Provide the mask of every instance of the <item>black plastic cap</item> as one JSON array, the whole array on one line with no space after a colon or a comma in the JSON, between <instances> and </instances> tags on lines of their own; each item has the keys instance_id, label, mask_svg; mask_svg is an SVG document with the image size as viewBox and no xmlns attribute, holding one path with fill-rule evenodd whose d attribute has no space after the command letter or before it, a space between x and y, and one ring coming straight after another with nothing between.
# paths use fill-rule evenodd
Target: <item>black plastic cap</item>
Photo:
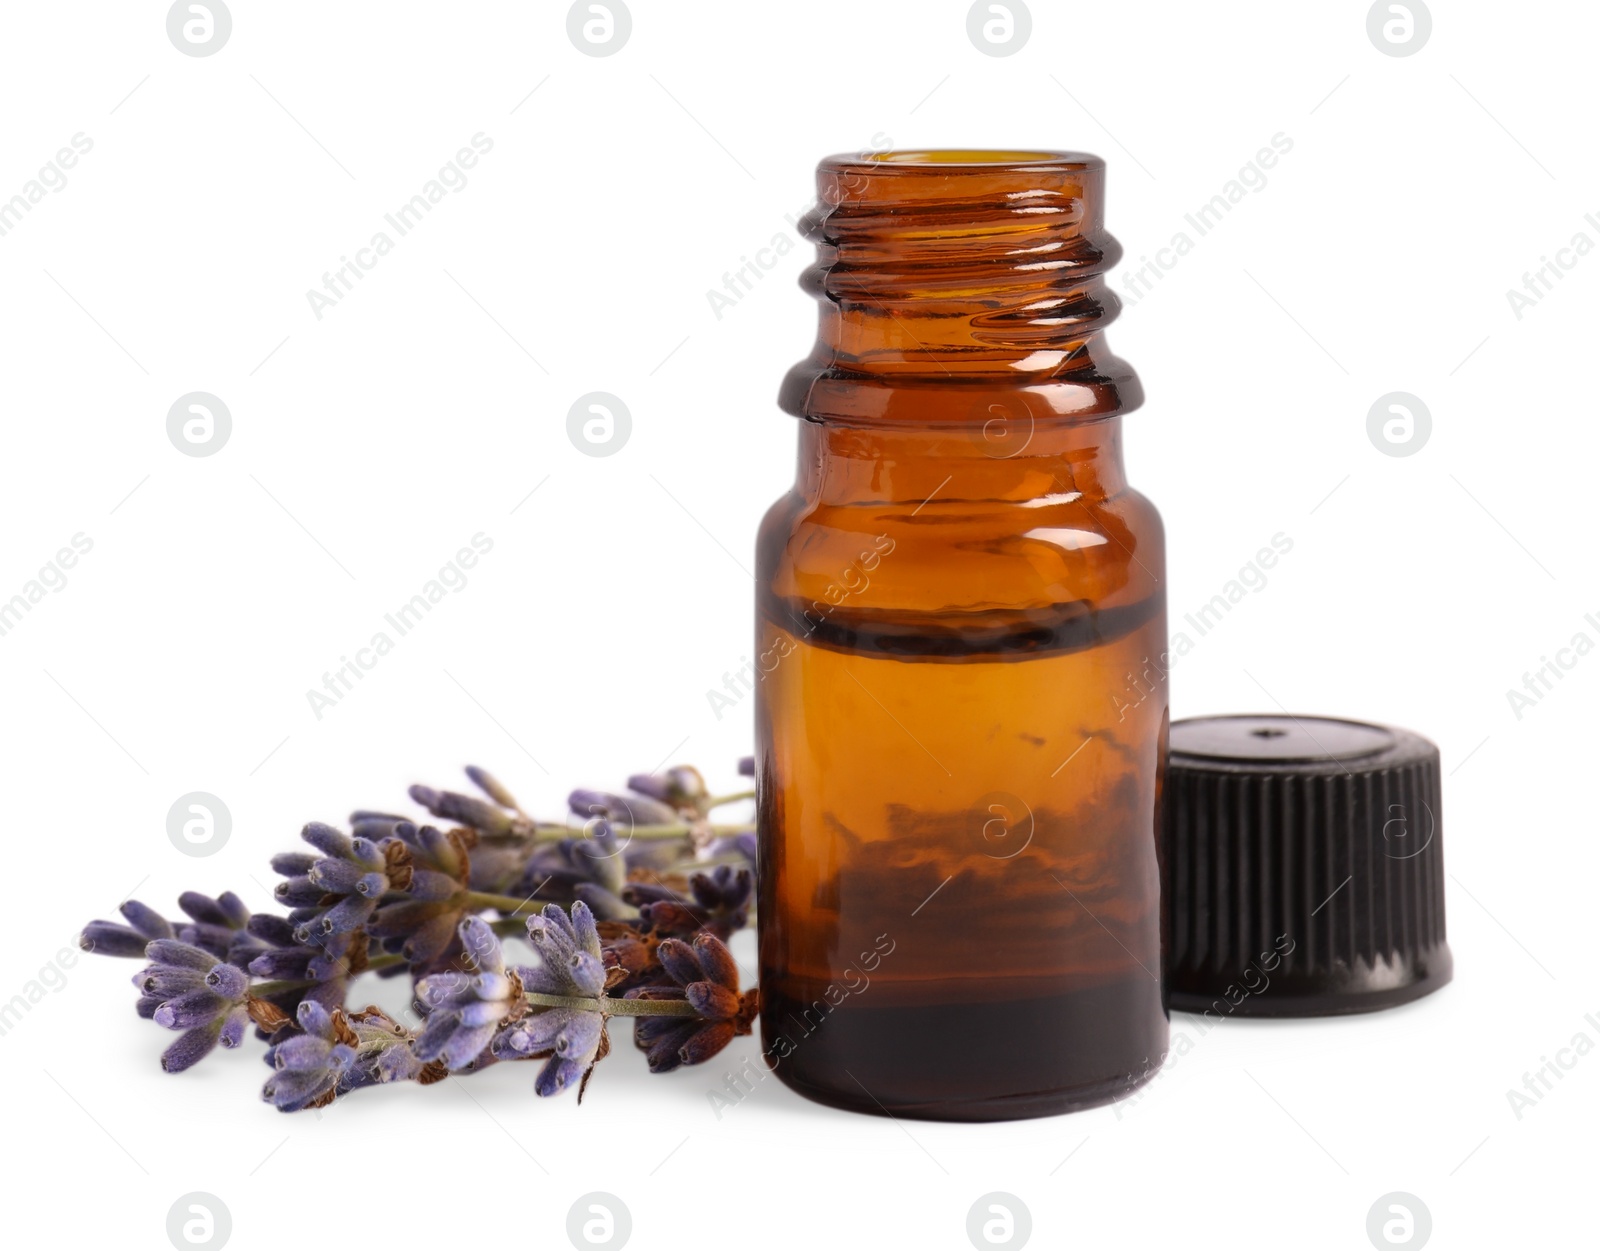
<instances>
[{"instance_id":1,"label":"black plastic cap","mask_svg":"<svg viewBox=\"0 0 1600 1251\"><path fill-rule=\"evenodd\" d=\"M1435 744L1408 730L1343 720L1283 715L1244 715L1184 720L1171 727L1163 839L1164 985L1169 1009L1225 1016L1313 1016L1371 1011L1412 1001L1449 982L1453 968L1445 930L1439 755Z\"/></svg>"}]
</instances>

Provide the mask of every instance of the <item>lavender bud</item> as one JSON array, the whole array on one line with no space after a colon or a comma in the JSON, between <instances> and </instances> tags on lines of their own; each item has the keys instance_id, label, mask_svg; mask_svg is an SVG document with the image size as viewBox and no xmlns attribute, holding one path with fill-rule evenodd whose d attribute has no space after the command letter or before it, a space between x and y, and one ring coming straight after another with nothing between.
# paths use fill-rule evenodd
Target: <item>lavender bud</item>
<instances>
[{"instance_id":1,"label":"lavender bud","mask_svg":"<svg viewBox=\"0 0 1600 1251\"><path fill-rule=\"evenodd\" d=\"M694 941L694 951L700 965L704 970L707 978L737 992L739 980L737 965L727 947L720 941L710 934L700 934Z\"/></svg>"},{"instance_id":2,"label":"lavender bud","mask_svg":"<svg viewBox=\"0 0 1600 1251\"><path fill-rule=\"evenodd\" d=\"M443 820L455 821L489 833L502 834L510 832L514 825L514 819L503 811L481 800L452 792L440 792L424 786L415 785L410 788L411 797L435 816Z\"/></svg>"},{"instance_id":3,"label":"lavender bud","mask_svg":"<svg viewBox=\"0 0 1600 1251\"><path fill-rule=\"evenodd\" d=\"M307 1032L327 1036L332 1034L332 1019L328 1010L319 1004L311 1001L306 1001L299 1005L296 1015L301 1028Z\"/></svg>"},{"instance_id":4,"label":"lavender bud","mask_svg":"<svg viewBox=\"0 0 1600 1251\"><path fill-rule=\"evenodd\" d=\"M360 927L370 915L375 906L375 901L360 895L347 895L323 914L313 932L329 936L345 934Z\"/></svg>"},{"instance_id":5,"label":"lavender bud","mask_svg":"<svg viewBox=\"0 0 1600 1251\"><path fill-rule=\"evenodd\" d=\"M120 911L134 929L151 939L172 937L174 932L171 924L152 909L136 900L128 900L120 906Z\"/></svg>"},{"instance_id":6,"label":"lavender bud","mask_svg":"<svg viewBox=\"0 0 1600 1251\"><path fill-rule=\"evenodd\" d=\"M271 914L259 913L251 916L247 929L248 934L274 946L287 946L293 942L293 927L286 919Z\"/></svg>"},{"instance_id":7,"label":"lavender bud","mask_svg":"<svg viewBox=\"0 0 1600 1251\"><path fill-rule=\"evenodd\" d=\"M302 839L316 847L328 857L343 858L351 854L351 840L344 834L333 827L321 822L312 821L302 828Z\"/></svg>"},{"instance_id":8,"label":"lavender bud","mask_svg":"<svg viewBox=\"0 0 1600 1251\"><path fill-rule=\"evenodd\" d=\"M199 1027L185 1033L164 1052L160 1061L163 1069L170 1073L182 1072L195 1064L213 1049L220 1035L220 1030L211 1026Z\"/></svg>"},{"instance_id":9,"label":"lavender bud","mask_svg":"<svg viewBox=\"0 0 1600 1251\"><path fill-rule=\"evenodd\" d=\"M309 853L289 852L274 855L270 863L272 870L281 876L288 877L304 876L309 873L312 866L316 864L319 858Z\"/></svg>"},{"instance_id":10,"label":"lavender bud","mask_svg":"<svg viewBox=\"0 0 1600 1251\"><path fill-rule=\"evenodd\" d=\"M542 1097L548 1097L559 1093L569 1086L578 1082L588 1066L575 1060L553 1056L541 1071L535 1082L535 1093Z\"/></svg>"},{"instance_id":11,"label":"lavender bud","mask_svg":"<svg viewBox=\"0 0 1600 1251\"><path fill-rule=\"evenodd\" d=\"M207 988L187 993L166 1001L156 1011L153 1018L155 1023L165 1028L174 1030L189 1029L215 1021L229 1005L228 1001Z\"/></svg>"},{"instance_id":12,"label":"lavender bud","mask_svg":"<svg viewBox=\"0 0 1600 1251\"><path fill-rule=\"evenodd\" d=\"M677 1068L683 1063L682 1048L701 1026L698 1022L691 1021L680 1024L677 1028L662 1033L645 1048L648 1068L653 1073L667 1072Z\"/></svg>"},{"instance_id":13,"label":"lavender bud","mask_svg":"<svg viewBox=\"0 0 1600 1251\"><path fill-rule=\"evenodd\" d=\"M276 900L291 907L302 907L316 905L328 892L311 880L309 876L288 878L276 884L274 892Z\"/></svg>"},{"instance_id":14,"label":"lavender bud","mask_svg":"<svg viewBox=\"0 0 1600 1251\"><path fill-rule=\"evenodd\" d=\"M230 1012L225 1020L219 1035L219 1041L224 1048L232 1049L237 1048L244 1039L249 1029L250 1019L246 1008L241 1004Z\"/></svg>"},{"instance_id":15,"label":"lavender bud","mask_svg":"<svg viewBox=\"0 0 1600 1251\"><path fill-rule=\"evenodd\" d=\"M507 788L485 770L477 766L467 766L465 772L469 779L494 801L506 808L514 811L519 810L520 806Z\"/></svg>"},{"instance_id":16,"label":"lavender bud","mask_svg":"<svg viewBox=\"0 0 1600 1251\"><path fill-rule=\"evenodd\" d=\"M740 1004L739 995L726 987L709 981L691 983L685 990L685 997L703 1017L714 1020L731 1019L737 1014Z\"/></svg>"},{"instance_id":17,"label":"lavender bud","mask_svg":"<svg viewBox=\"0 0 1600 1251\"><path fill-rule=\"evenodd\" d=\"M657 949L657 957L664 970L680 985L686 985L703 980L705 976L692 948L679 939L669 938L661 942Z\"/></svg>"},{"instance_id":18,"label":"lavender bud","mask_svg":"<svg viewBox=\"0 0 1600 1251\"><path fill-rule=\"evenodd\" d=\"M187 891L179 896L179 905L186 915L202 925L224 929L239 929L245 926L249 918L249 912L237 895L227 892L215 899L195 891Z\"/></svg>"},{"instance_id":19,"label":"lavender bud","mask_svg":"<svg viewBox=\"0 0 1600 1251\"><path fill-rule=\"evenodd\" d=\"M375 818L357 819L354 815L351 820L351 828L353 836L379 841L394 836L397 828L403 821L398 818Z\"/></svg>"},{"instance_id":20,"label":"lavender bud","mask_svg":"<svg viewBox=\"0 0 1600 1251\"><path fill-rule=\"evenodd\" d=\"M132 929L112 922L98 920L87 923L79 938L79 946L86 951L109 956L128 958L143 958L149 938Z\"/></svg>"},{"instance_id":21,"label":"lavender bud","mask_svg":"<svg viewBox=\"0 0 1600 1251\"><path fill-rule=\"evenodd\" d=\"M237 1001L244 997L249 987L249 978L245 971L229 964L216 964L206 976L205 982L214 992L228 999Z\"/></svg>"},{"instance_id":22,"label":"lavender bud","mask_svg":"<svg viewBox=\"0 0 1600 1251\"><path fill-rule=\"evenodd\" d=\"M296 980L306 976L308 963L313 959L315 953L309 949L302 948L266 952L252 959L247 967L248 972L258 977L276 980Z\"/></svg>"},{"instance_id":23,"label":"lavender bud","mask_svg":"<svg viewBox=\"0 0 1600 1251\"><path fill-rule=\"evenodd\" d=\"M280 1071L289 1070L305 1070L325 1067L334 1045L327 1040L314 1034L303 1034L288 1039L272 1048L274 1067Z\"/></svg>"},{"instance_id":24,"label":"lavender bud","mask_svg":"<svg viewBox=\"0 0 1600 1251\"><path fill-rule=\"evenodd\" d=\"M352 892L364 875L363 867L348 860L328 858L317 860L306 875L308 881L325 893L347 894Z\"/></svg>"},{"instance_id":25,"label":"lavender bud","mask_svg":"<svg viewBox=\"0 0 1600 1251\"><path fill-rule=\"evenodd\" d=\"M354 884L354 892L369 899L379 899L389 887L389 879L383 872L369 872L358 879Z\"/></svg>"},{"instance_id":26,"label":"lavender bud","mask_svg":"<svg viewBox=\"0 0 1600 1251\"><path fill-rule=\"evenodd\" d=\"M171 965L199 970L204 973L217 963L217 958L206 951L174 939L156 939L146 945L146 955L153 963Z\"/></svg>"},{"instance_id":27,"label":"lavender bud","mask_svg":"<svg viewBox=\"0 0 1600 1251\"><path fill-rule=\"evenodd\" d=\"M554 1039L554 1049L557 1055L566 1059L576 1059L589 1054L597 1048L604 1025L603 1018L599 1012L574 1013L572 1018L559 1030Z\"/></svg>"},{"instance_id":28,"label":"lavender bud","mask_svg":"<svg viewBox=\"0 0 1600 1251\"><path fill-rule=\"evenodd\" d=\"M133 983L143 994L159 997L163 1000L201 989L207 984L207 976L196 969L175 967L168 965L151 965L134 976Z\"/></svg>"},{"instance_id":29,"label":"lavender bud","mask_svg":"<svg viewBox=\"0 0 1600 1251\"><path fill-rule=\"evenodd\" d=\"M680 1049L679 1055L683 1063L690 1065L699 1064L711 1058L723 1049L734 1037L736 1032L734 1022L720 1019L701 1026L688 1038Z\"/></svg>"}]
</instances>

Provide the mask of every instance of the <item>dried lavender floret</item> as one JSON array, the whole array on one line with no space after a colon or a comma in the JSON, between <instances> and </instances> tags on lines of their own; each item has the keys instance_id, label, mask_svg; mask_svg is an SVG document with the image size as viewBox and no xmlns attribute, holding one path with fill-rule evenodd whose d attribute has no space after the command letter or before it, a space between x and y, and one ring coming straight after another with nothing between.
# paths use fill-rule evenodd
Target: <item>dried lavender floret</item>
<instances>
[{"instance_id":1,"label":"dried lavender floret","mask_svg":"<svg viewBox=\"0 0 1600 1251\"><path fill-rule=\"evenodd\" d=\"M661 966L677 985L638 988L627 992L627 998L659 1000L682 999L693 1005L700 1018L640 1017L635 1022L635 1044L645 1051L651 1072L667 1072L682 1064L695 1065L713 1057L738 1035L750 1033L757 1006L756 992L738 993L738 968L726 946L710 933L699 933L692 945L671 937L662 941L656 951Z\"/></svg>"},{"instance_id":2,"label":"dried lavender floret","mask_svg":"<svg viewBox=\"0 0 1600 1251\"><path fill-rule=\"evenodd\" d=\"M472 917L460 923L459 934L471 972L451 971L432 975L417 983L417 999L429 1016L412 1047L422 1061L440 1060L451 1071L467 1067L485 1051L504 1021L525 1004L519 979L506 971L498 939L482 918Z\"/></svg>"},{"instance_id":3,"label":"dried lavender floret","mask_svg":"<svg viewBox=\"0 0 1600 1251\"><path fill-rule=\"evenodd\" d=\"M526 991L591 1001L593 1006L540 1007L535 1005L499 1033L493 1041L493 1053L503 1059L548 1058L535 1080L535 1094L549 1097L575 1084L580 1086L605 1049L603 996L606 976L598 930L593 913L582 901L573 903L569 913L549 904L540 915L527 920L529 938L542 959L538 968L518 968L515 973Z\"/></svg>"},{"instance_id":4,"label":"dried lavender floret","mask_svg":"<svg viewBox=\"0 0 1600 1251\"><path fill-rule=\"evenodd\" d=\"M341 1082L351 1070L356 1060L356 1048L350 1044L355 1039L339 1010L331 1013L318 1003L307 1001L298 1006L297 1018L301 1031L270 1048L266 1057L275 1070L263 1087L262 1098L282 1111L289 1112L312 1106L321 1106L335 1097Z\"/></svg>"},{"instance_id":5,"label":"dried lavender floret","mask_svg":"<svg viewBox=\"0 0 1600 1251\"><path fill-rule=\"evenodd\" d=\"M356 930L364 924L390 886L389 863L381 846L369 839L349 836L321 822L310 822L302 829L302 838L322 853L304 871L291 874L275 888L277 900L298 910L296 937L302 943L317 942ZM281 869L300 868L301 860L283 864Z\"/></svg>"},{"instance_id":6,"label":"dried lavender floret","mask_svg":"<svg viewBox=\"0 0 1600 1251\"><path fill-rule=\"evenodd\" d=\"M243 1040L249 1025L248 1000L250 983L247 973L202 948L174 939L156 939L148 943L146 953L151 963L132 978L141 993L140 1012L160 1026L184 1033L162 1056L162 1067L169 1072L184 1071L209 1053L219 1042L226 1047L235 1047Z\"/></svg>"},{"instance_id":7,"label":"dried lavender floret","mask_svg":"<svg viewBox=\"0 0 1600 1251\"><path fill-rule=\"evenodd\" d=\"M456 940L458 927L468 911L467 890L471 869L469 849L456 831L444 832L432 826L401 822L395 826L392 843L386 849L397 864L403 861L407 871L393 882L401 893L377 909L367 924L367 933L381 941L385 950L402 955L415 974L433 971L460 953ZM395 855L395 843L404 848L404 857Z\"/></svg>"},{"instance_id":8,"label":"dried lavender floret","mask_svg":"<svg viewBox=\"0 0 1600 1251\"><path fill-rule=\"evenodd\" d=\"M661 933L688 936L705 930L724 940L747 924L755 879L749 869L720 864L710 871L692 874L689 880L690 894L688 898L659 883L630 883L623 891L623 899L638 907L641 922Z\"/></svg>"}]
</instances>

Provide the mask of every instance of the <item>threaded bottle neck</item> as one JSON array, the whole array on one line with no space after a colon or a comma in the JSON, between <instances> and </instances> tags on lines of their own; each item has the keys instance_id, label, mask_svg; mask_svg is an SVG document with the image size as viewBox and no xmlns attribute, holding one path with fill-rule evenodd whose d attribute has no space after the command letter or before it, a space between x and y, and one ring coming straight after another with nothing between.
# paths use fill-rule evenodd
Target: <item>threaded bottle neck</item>
<instances>
[{"instance_id":1,"label":"threaded bottle neck","mask_svg":"<svg viewBox=\"0 0 1600 1251\"><path fill-rule=\"evenodd\" d=\"M1036 419L1092 420L1136 408L1143 395L1132 369L1109 353L1099 335L1120 309L1103 276L1120 257L1120 245L1103 229L1104 163L1084 154L1039 152L905 152L825 159L818 168L818 205L800 221L801 234L817 244L818 258L800 281L821 303L818 341L810 357L790 371L779 398L786 411L812 419L841 421L908 420L938 425L980 423L1001 394Z\"/></svg>"}]
</instances>

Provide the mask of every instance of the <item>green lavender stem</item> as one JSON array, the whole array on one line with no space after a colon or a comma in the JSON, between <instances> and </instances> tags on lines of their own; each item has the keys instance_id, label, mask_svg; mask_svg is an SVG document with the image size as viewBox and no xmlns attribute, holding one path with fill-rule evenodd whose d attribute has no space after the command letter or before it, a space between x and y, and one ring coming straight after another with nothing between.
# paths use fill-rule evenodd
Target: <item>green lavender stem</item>
<instances>
[{"instance_id":1,"label":"green lavender stem","mask_svg":"<svg viewBox=\"0 0 1600 1251\"><path fill-rule=\"evenodd\" d=\"M653 1000L604 997L598 1000L591 998L524 992L528 1002L538 1007L593 1010L597 1003L606 1014L625 1017L654 1016L699 1017L699 1012L687 1000Z\"/></svg>"},{"instance_id":2,"label":"green lavender stem","mask_svg":"<svg viewBox=\"0 0 1600 1251\"><path fill-rule=\"evenodd\" d=\"M525 992L527 1001L536 1007L594 1010L597 1002L608 1015L631 1017L659 1015L664 1016L696 1017L700 1014L685 1000L652 1000L603 997L599 999ZM259 998L304 988L314 984L310 981L278 980L255 983L250 989L251 994ZM369 972L404 962L404 957L397 954L385 954L372 958L367 967Z\"/></svg>"},{"instance_id":3,"label":"green lavender stem","mask_svg":"<svg viewBox=\"0 0 1600 1251\"><path fill-rule=\"evenodd\" d=\"M526 916L541 912L549 901L534 899L519 899L506 895L475 891L466 893L465 904L470 910L493 908L517 916Z\"/></svg>"},{"instance_id":4,"label":"green lavender stem","mask_svg":"<svg viewBox=\"0 0 1600 1251\"><path fill-rule=\"evenodd\" d=\"M691 832L691 826L685 823L614 827L619 841L625 844L631 840L658 841L687 838ZM526 839L534 843L555 842L584 836L583 829L562 825L540 825ZM734 836L754 832L751 823L732 823L728 824L712 824L706 827L716 837ZM753 797L748 795L726 797L732 799Z\"/></svg>"}]
</instances>

